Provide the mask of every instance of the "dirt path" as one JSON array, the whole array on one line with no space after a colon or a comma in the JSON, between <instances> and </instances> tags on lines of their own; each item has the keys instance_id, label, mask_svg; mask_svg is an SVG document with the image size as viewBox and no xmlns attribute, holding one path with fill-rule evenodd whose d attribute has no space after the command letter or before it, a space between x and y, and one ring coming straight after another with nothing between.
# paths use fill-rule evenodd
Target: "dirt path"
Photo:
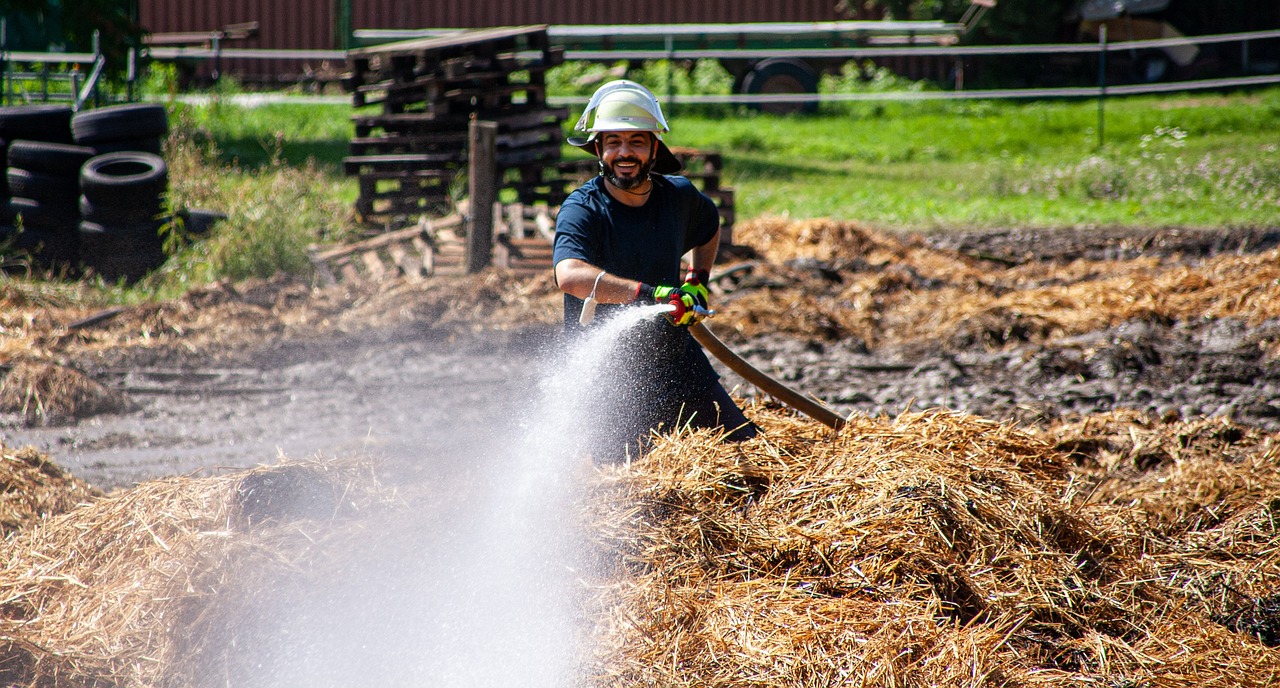
<instances>
[{"instance_id":1,"label":"dirt path","mask_svg":"<svg viewBox=\"0 0 1280 688\"><path fill-rule=\"evenodd\" d=\"M95 379L125 392L136 405L132 413L101 415L63 426L23 428L12 422L0 429L0 439L6 444L33 444L76 475L104 488L126 486L149 478L271 463L281 454L295 459L363 455L386 459L393 468L422 473L455 474L454 457L485 455L476 446L498 441L520 421L520 401L530 398L537 365L532 355L509 349L465 349L413 338L412 332L392 331L353 337L292 342L242 354L213 368L129 366L94 372Z\"/></svg>"}]
</instances>

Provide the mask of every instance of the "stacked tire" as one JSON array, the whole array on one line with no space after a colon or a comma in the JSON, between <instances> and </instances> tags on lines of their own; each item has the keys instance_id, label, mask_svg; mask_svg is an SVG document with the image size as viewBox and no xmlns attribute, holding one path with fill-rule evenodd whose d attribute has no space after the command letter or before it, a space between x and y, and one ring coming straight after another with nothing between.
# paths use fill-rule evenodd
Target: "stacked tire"
<instances>
[{"instance_id":1,"label":"stacked tire","mask_svg":"<svg viewBox=\"0 0 1280 688\"><path fill-rule=\"evenodd\" d=\"M38 266L59 269L74 268L78 258L77 210L76 206L78 170L67 169L78 161L83 162L91 152L73 147L70 124L74 112L69 106L49 105L0 107L0 148L3 152L6 171L0 205L0 251L28 254Z\"/></svg>"},{"instance_id":2,"label":"stacked tire","mask_svg":"<svg viewBox=\"0 0 1280 688\"><path fill-rule=\"evenodd\" d=\"M94 154L91 149L70 144L19 139L9 146L6 179L11 196L10 207L21 219L22 229L21 240L25 247L43 266L51 268L73 268L79 260L79 221L78 202L80 194L79 181L81 168Z\"/></svg>"},{"instance_id":3,"label":"stacked tire","mask_svg":"<svg viewBox=\"0 0 1280 688\"><path fill-rule=\"evenodd\" d=\"M161 104L129 104L101 108L78 113L71 119L71 129L77 145L91 149L97 154L86 162L80 171L78 211L81 262L108 281L135 281L165 261L161 230L166 223L164 201L168 186L168 167L160 155L163 137L168 133L167 113Z\"/></svg>"},{"instance_id":4,"label":"stacked tire","mask_svg":"<svg viewBox=\"0 0 1280 688\"><path fill-rule=\"evenodd\" d=\"M159 155L147 152L120 151L96 156L87 161L80 172L79 231L82 263L108 281L124 280L132 283L165 261L161 230L167 221L164 217L163 204L168 185L168 166Z\"/></svg>"}]
</instances>

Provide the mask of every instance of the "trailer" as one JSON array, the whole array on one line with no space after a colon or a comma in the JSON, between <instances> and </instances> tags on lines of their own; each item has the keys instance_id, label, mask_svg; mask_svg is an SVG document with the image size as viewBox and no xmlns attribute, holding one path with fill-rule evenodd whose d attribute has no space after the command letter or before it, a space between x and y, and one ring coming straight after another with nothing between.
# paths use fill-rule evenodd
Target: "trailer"
<instances>
[{"instance_id":1,"label":"trailer","mask_svg":"<svg viewBox=\"0 0 1280 688\"><path fill-rule=\"evenodd\" d=\"M862 47L927 45L942 46L958 44L988 10L995 6L995 0L971 0L970 8L959 21L886 21L766 22L698 24L567 25L549 25L546 32L551 42L564 50L565 60L610 63L667 59L676 54L701 54L720 63L734 79L733 93L752 95L785 94L817 94L821 74L838 74L850 58L840 50ZM365 47L406 40L443 36L467 30L459 28L429 28L425 29L361 29L353 32L353 43ZM761 109L790 110L798 108L792 103L761 104ZM801 110L815 110L816 101L798 105Z\"/></svg>"},{"instance_id":2,"label":"trailer","mask_svg":"<svg viewBox=\"0 0 1280 688\"><path fill-rule=\"evenodd\" d=\"M783 4L769 0L655 0L636 4L566 3L561 0L531 0L521 3L428 3L399 0L303 0L285 5L267 0L212 0L206 3L174 3L169 0L137 0L139 23L153 35L146 41L155 57L188 60L204 80L224 73L250 84L290 83L335 77L342 51L390 42L498 26L547 25L553 42L565 50L567 59L608 62L661 59L673 50L699 49L711 52L736 51L732 57L715 58L735 77L735 93L815 93L820 74L838 72L849 56L787 56L787 50L846 49L872 45L948 45L959 41L996 0L971 0L970 10L957 22L927 21L879 21L842 14L831 0L797 0ZM217 65L199 64L203 54L233 47L241 52L259 51L263 56L284 51L306 51L306 57L213 60ZM234 33L226 28L253 25L253 33Z\"/></svg>"}]
</instances>

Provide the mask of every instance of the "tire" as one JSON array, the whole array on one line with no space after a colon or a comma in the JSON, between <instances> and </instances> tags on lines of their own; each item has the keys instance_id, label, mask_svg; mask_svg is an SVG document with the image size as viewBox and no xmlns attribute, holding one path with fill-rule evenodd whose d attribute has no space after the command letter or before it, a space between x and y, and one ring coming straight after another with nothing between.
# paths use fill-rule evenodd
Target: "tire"
<instances>
[{"instance_id":1,"label":"tire","mask_svg":"<svg viewBox=\"0 0 1280 688\"><path fill-rule=\"evenodd\" d=\"M199 209L184 209L177 214L183 223L184 230L190 235L201 236L208 233L215 224L228 218L226 214L218 211Z\"/></svg>"},{"instance_id":2,"label":"tire","mask_svg":"<svg viewBox=\"0 0 1280 688\"><path fill-rule=\"evenodd\" d=\"M1130 66L1130 74L1134 82L1141 84L1155 83L1164 80L1172 70L1172 62L1167 54L1159 50L1147 50L1136 54Z\"/></svg>"},{"instance_id":3,"label":"tire","mask_svg":"<svg viewBox=\"0 0 1280 688\"><path fill-rule=\"evenodd\" d=\"M65 267L76 264L79 258L79 235L74 231L61 231L38 228L24 228L16 234L10 251L25 253L35 258L37 266L54 268Z\"/></svg>"},{"instance_id":4,"label":"tire","mask_svg":"<svg viewBox=\"0 0 1280 688\"><path fill-rule=\"evenodd\" d=\"M139 224L155 220L161 215L164 209L160 196L143 203L133 204L110 203L104 204L95 203L86 196L80 195L78 202L79 213L82 220L107 226Z\"/></svg>"},{"instance_id":5,"label":"tire","mask_svg":"<svg viewBox=\"0 0 1280 688\"><path fill-rule=\"evenodd\" d=\"M9 206L19 218L24 228L34 228L64 230L75 227L79 220L79 213L74 203L47 203L40 200L22 197L14 197L10 199Z\"/></svg>"},{"instance_id":6,"label":"tire","mask_svg":"<svg viewBox=\"0 0 1280 688\"><path fill-rule=\"evenodd\" d=\"M148 153L134 152L118 152L101 155L90 159L81 170L80 181L81 193L96 206L115 205L146 205L161 197L167 189L168 181L167 165L160 156Z\"/></svg>"},{"instance_id":7,"label":"tire","mask_svg":"<svg viewBox=\"0 0 1280 688\"><path fill-rule=\"evenodd\" d=\"M26 105L20 106L0 107L0 137L10 141L22 139L72 144L70 124L73 112L71 106L47 105Z\"/></svg>"},{"instance_id":8,"label":"tire","mask_svg":"<svg viewBox=\"0 0 1280 688\"><path fill-rule=\"evenodd\" d=\"M82 263L106 280L111 282L123 280L129 283L135 282L167 260L157 231L159 224L153 224L151 234L147 236L144 225L127 228L106 227L91 222L82 222L79 227L80 253Z\"/></svg>"},{"instance_id":9,"label":"tire","mask_svg":"<svg viewBox=\"0 0 1280 688\"><path fill-rule=\"evenodd\" d=\"M156 137L150 137L94 143L92 147L96 155L117 152L144 152L162 156L163 147L162 140Z\"/></svg>"},{"instance_id":10,"label":"tire","mask_svg":"<svg viewBox=\"0 0 1280 688\"><path fill-rule=\"evenodd\" d=\"M745 93L755 95L794 93L816 94L819 80L819 73L804 62L783 58L775 58L761 61L743 79L742 88ZM752 105L753 109L774 114L806 113L811 114L817 111L817 101L801 103L763 103Z\"/></svg>"},{"instance_id":11,"label":"tire","mask_svg":"<svg viewBox=\"0 0 1280 688\"><path fill-rule=\"evenodd\" d=\"M32 199L51 204L60 204L73 203L79 195L79 187L77 177L56 175L40 172L35 172L16 167L10 167L5 174L11 197Z\"/></svg>"},{"instance_id":12,"label":"tire","mask_svg":"<svg viewBox=\"0 0 1280 688\"><path fill-rule=\"evenodd\" d=\"M81 168L95 153L94 149L87 147L42 141L16 140L9 145L7 166L64 176L78 177Z\"/></svg>"},{"instance_id":13,"label":"tire","mask_svg":"<svg viewBox=\"0 0 1280 688\"><path fill-rule=\"evenodd\" d=\"M163 105L155 104L126 104L106 107L79 112L71 119L70 126L75 142L82 144L149 138L159 138L168 133L167 113Z\"/></svg>"}]
</instances>

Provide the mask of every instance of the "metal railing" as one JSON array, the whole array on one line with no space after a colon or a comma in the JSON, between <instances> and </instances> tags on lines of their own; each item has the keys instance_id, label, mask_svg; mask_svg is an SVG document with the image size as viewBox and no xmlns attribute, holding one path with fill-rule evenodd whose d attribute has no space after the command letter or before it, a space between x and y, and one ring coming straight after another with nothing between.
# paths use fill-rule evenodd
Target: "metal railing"
<instances>
[{"instance_id":1,"label":"metal railing","mask_svg":"<svg viewBox=\"0 0 1280 688\"><path fill-rule=\"evenodd\" d=\"M1111 54L1226 43L1240 43L1243 63L1247 68L1250 41L1280 39L1280 30L1108 42L1104 32L1097 43L1042 44L1005 46L914 45L910 46L855 46L826 48L765 49L565 50L565 61L662 60L759 60L771 58L863 60L904 56L965 58L996 56L1065 55L1095 56L1101 61ZM789 93L710 95L667 95L672 103L703 104L750 104L901 100L1073 98L1160 93L1176 91L1250 87L1280 83L1280 73L1148 83L1108 84L1101 69L1098 83L1091 86L1040 88L846 93ZM194 59L307 60L345 61L346 51L322 50L233 49L218 46L207 48L148 48L143 55L152 60ZM585 103L586 97L552 97L556 104ZM427 29L417 35L432 35ZM414 32L399 32L406 37Z\"/></svg>"},{"instance_id":2,"label":"metal railing","mask_svg":"<svg viewBox=\"0 0 1280 688\"><path fill-rule=\"evenodd\" d=\"M6 105L36 102L67 101L78 112L91 98L95 104L100 104L104 98L99 86L108 62L101 50L99 33L95 30L92 41L92 53L12 51L7 49L7 27L4 20L0 18L0 102ZM129 49L127 79L128 99L132 99L137 73L136 51Z\"/></svg>"}]
</instances>

